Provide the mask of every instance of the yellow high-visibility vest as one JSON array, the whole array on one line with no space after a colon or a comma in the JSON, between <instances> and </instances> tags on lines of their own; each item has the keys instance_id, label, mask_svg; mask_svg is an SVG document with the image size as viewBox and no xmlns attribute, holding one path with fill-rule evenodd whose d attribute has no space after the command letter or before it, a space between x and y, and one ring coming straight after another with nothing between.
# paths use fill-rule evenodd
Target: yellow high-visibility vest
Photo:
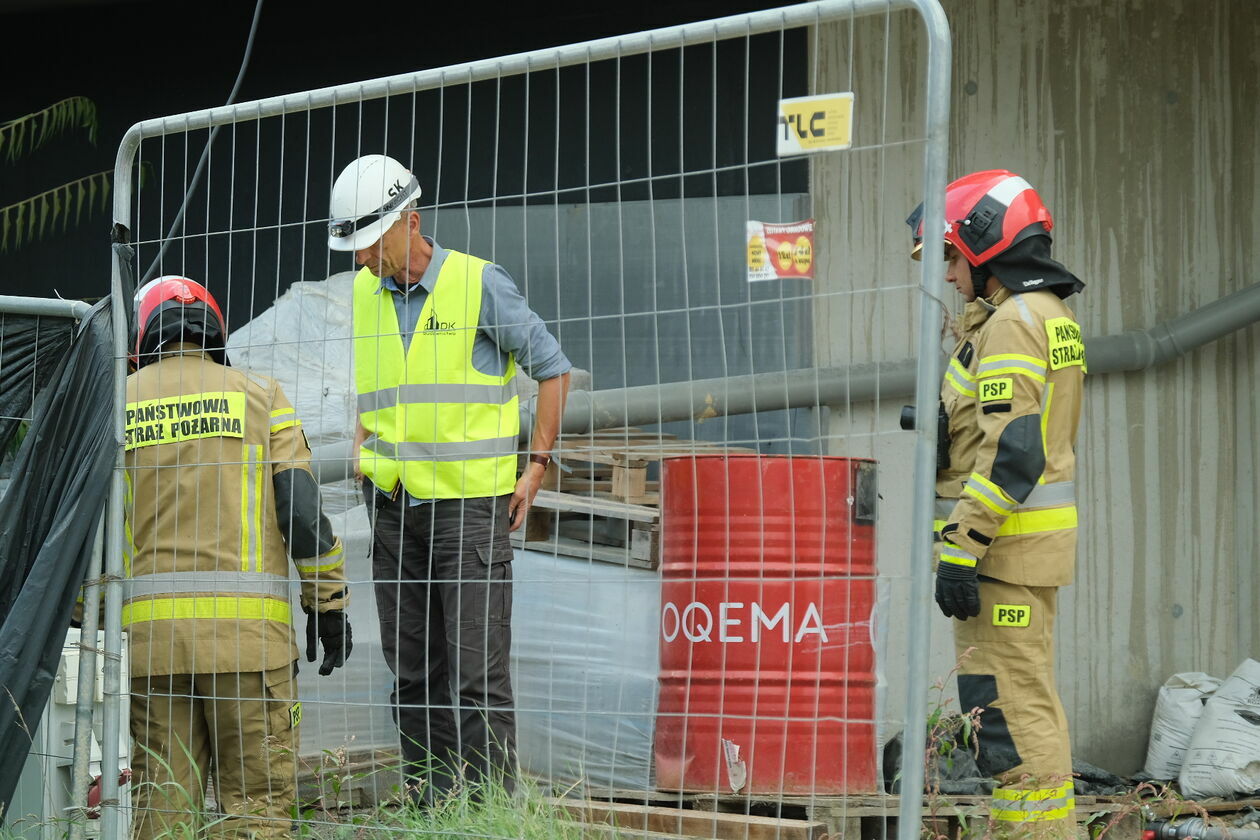
<instances>
[{"instance_id":1,"label":"yellow high-visibility vest","mask_svg":"<svg viewBox=\"0 0 1260 840\"><path fill-rule=\"evenodd\" d=\"M422 499L476 498L512 493L516 480L519 425L518 399L514 383L515 361L511 353L503 376L483 374L473 367L472 352L480 318L483 272L488 262L456 251L449 251L432 290L424 304L405 354L392 293L381 289L379 279L364 267L355 278L353 320L356 388L360 421L370 434L359 450L361 470L380 490L392 494L400 480L409 495Z\"/></svg>"}]
</instances>

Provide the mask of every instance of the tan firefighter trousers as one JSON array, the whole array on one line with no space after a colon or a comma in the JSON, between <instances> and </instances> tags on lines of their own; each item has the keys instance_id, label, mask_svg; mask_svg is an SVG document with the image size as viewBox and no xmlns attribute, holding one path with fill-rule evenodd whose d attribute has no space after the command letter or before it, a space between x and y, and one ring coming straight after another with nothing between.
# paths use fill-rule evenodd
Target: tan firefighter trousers
<instances>
[{"instance_id":1,"label":"tan firefighter trousers","mask_svg":"<svg viewBox=\"0 0 1260 840\"><path fill-rule=\"evenodd\" d=\"M1068 725L1055 684L1053 643L1057 587L1029 587L985 578L980 581L981 613L975 618L953 621L956 650L961 660L958 681L962 713L981 708L978 767L997 781L991 805L992 830L998 837L1073 838L1076 831Z\"/></svg>"},{"instance_id":2,"label":"tan firefighter trousers","mask_svg":"<svg viewBox=\"0 0 1260 840\"><path fill-rule=\"evenodd\" d=\"M132 678L130 699L134 804L133 839L148 840L178 825L190 826L191 832L177 832L178 836L237 837L270 838L289 837L295 794L295 756L298 744L297 731L300 713L292 664L269 672L169 675ZM210 777L218 806L217 814L204 812L204 794Z\"/></svg>"}]
</instances>

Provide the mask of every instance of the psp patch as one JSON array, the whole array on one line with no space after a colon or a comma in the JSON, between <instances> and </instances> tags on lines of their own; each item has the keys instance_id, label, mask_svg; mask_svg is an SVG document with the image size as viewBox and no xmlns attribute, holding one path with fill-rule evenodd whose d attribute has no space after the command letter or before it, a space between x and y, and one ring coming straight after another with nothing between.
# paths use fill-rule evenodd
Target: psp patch
<instances>
[{"instance_id":1,"label":"psp patch","mask_svg":"<svg viewBox=\"0 0 1260 840\"><path fill-rule=\"evenodd\" d=\"M1013 397L1013 379L1008 377L982 380L979 383L979 398L981 402L1006 401L1011 401Z\"/></svg>"},{"instance_id":2,"label":"psp patch","mask_svg":"<svg viewBox=\"0 0 1260 840\"><path fill-rule=\"evenodd\" d=\"M300 702L292 704L289 711L292 728L297 728L302 720L302 706Z\"/></svg>"},{"instance_id":3,"label":"psp patch","mask_svg":"<svg viewBox=\"0 0 1260 840\"><path fill-rule=\"evenodd\" d=\"M993 608L993 625L1004 627L1029 627L1031 618L1031 605L995 604Z\"/></svg>"}]
</instances>

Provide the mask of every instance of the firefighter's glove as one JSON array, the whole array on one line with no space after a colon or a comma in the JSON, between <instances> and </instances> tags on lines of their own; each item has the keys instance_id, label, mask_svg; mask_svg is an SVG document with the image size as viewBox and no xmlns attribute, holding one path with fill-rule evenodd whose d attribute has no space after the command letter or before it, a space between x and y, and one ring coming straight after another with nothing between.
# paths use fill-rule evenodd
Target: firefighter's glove
<instances>
[{"instance_id":1,"label":"firefighter's glove","mask_svg":"<svg viewBox=\"0 0 1260 840\"><path fill-rule=\"evenodd\" d=\"M980 612L980 601L977 572L975 567L949 561L946 557L942 556L937 568L935 599L945 617L953 617L963 621L970 617L978 616ZM947 540L944 546L953 546Z\"/></svg>"},{"instance_id":2,"label":"firefighter's glove","mask_svg":"<svg viewBox=\"0 0 1260 840\"><path fill-rule=\"evenodd\" d=\"M343 666L352 651L352 629L343 610L331 610L321 613L310 608L304 607L307 616L306 631L306 655L308 663L316 661L317 653L317 641L323 645L324 655L318 671L320 675L329 675L335 668Z\"/></svg>"}]
</instances>

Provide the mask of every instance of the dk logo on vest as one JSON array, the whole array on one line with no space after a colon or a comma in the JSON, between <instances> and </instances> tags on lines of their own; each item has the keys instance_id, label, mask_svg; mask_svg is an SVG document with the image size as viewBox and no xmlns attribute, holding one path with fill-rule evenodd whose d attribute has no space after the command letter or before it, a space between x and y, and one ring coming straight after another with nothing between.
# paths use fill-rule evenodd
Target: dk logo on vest
<instances>
[{"instance_id":1,"label":"dk logo on vest","mask_svg":"<svg viewBox=\"0 0 1260 840\"><path fill-rule=\"evenodd\" d=\"M443 321L438 319L435 309L424 323L422 331L426 333L443 332L455 332L455 321Z\"/></svg>"}]
</instances>

